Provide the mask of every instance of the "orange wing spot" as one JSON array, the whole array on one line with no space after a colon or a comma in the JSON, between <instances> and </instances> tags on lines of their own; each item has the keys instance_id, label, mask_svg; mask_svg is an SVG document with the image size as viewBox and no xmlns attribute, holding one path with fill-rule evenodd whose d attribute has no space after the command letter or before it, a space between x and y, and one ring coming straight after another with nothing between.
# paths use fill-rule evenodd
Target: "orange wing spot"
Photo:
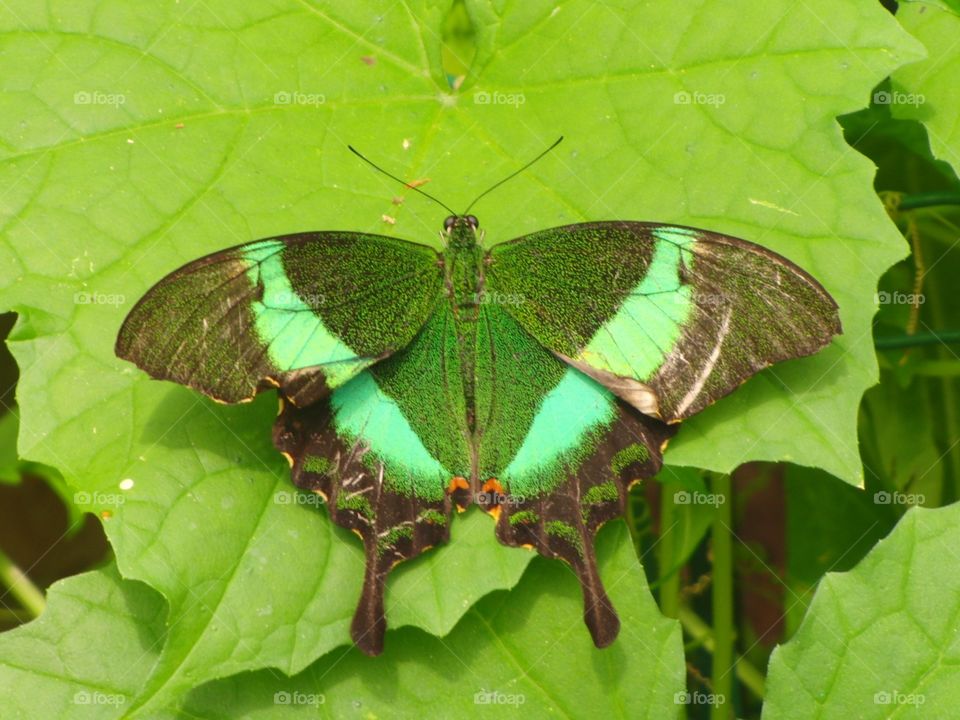
<instances>
[{"instance_id":1,"label":"orange wing spot","mask_svg":"<svg viewBox=\"0 0 960 720\"><path fill-rule=\"evenodd\" d=\"M447 489L447 493L451 494L459 489L469 489L469 484L466 479L460 476L454 476L450 482Z\"/></svg>"},{"instance_id":2,"label":"orange wing spot","mask_svg":"<svg viewBox=\"0 0 960 720\"><path fill-rule=\"evenodd\" d=\"M480 489L485 493L493 492L499 495L504 495L504 489L496 478L489 478Z\"/></svg>"},{"instance_id":3,"label":"orange wing spot","mask_svg":"<svg viewBox=\"0 0 960 720\"><path fill-rule=\"evenodd\" d=\"M109 510L105 510L101 511L100 516L103 520L108 520L113 517L113 512Z\"/></svg>"},{"instance_id":4,"label":"orange wing spot","mask_svg":"<svg viewBox=\"0 0 960 720\"><path fill-rule=\"evenodd\" d=\"M523 544L519 547L521 547L524 549L532 551L536 549L535 548L533 544Z\"/></svg>"},{"instance_id":5,"label":"orange wing spot","mask_svg":"<svg viewBox=\"0 0 960 720\"><path fill-rule=\"evenodd\" d=\"M499 521L500 516L502 508L500 504L498 504L491 506L486 510L489 515L494 518L495 521Z\"/></svg>"}]
</instances>

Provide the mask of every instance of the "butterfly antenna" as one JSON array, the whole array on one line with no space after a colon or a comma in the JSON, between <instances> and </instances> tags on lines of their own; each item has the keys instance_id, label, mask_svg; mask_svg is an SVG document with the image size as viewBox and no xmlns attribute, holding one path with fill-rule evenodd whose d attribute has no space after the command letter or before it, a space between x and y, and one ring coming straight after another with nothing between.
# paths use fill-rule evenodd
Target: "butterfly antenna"
<instances>
[{"instance_id":1,"label":"butterfly antenna","mask_svg":"<svg viewBox=\"0 0 960 720\"><path fill-rule=\"evenodd\" d=\"M367 158L353 147L348 144L348 149L362 160L371 166L376 170L390 178L400 183L406 187L428 198L447 210L452 215L458 214L448 206L436 198L394 175L380 167Z\"/></svg>"},{"instance_id":2,"label":"butterfly antenna","mask_svg":"<svg viewBox=\"0 0 960 720\"><path fill-rule=\"evenodd\" d=\"M473 206L482 198L497 188L527 169L542 158L557 146L564 139L561 135L554 143L522 167L498 182L483 192L473 200L462 215L466 215Z\"/></svg>"}]
</instances>

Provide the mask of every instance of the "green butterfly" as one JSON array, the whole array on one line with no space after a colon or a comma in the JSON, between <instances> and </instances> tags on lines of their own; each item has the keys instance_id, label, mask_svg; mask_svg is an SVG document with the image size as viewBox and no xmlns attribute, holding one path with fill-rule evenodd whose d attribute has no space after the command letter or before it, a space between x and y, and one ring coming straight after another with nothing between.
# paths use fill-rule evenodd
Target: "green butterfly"
<instances>
[{"instance_id":1,"label":"green butterfly","mask_svg":"<svg viewBox=\"0 0 960 720\"><path fill-rule=\"evenodd\" d=\"M228 249L191 262L158 282L131 311L120 330L115 352L156 378L176 381L226 404L249 401L261 390L278 388L282 407L274 428L274 444L290 460L294 484L324 496L332 520L362 537L366 558L365 583L352 626L353 641L370 656L382 652L386 625L383 600L386 577L393 566L449 539L450 512L476 503L495 518L498 540L567 561L576 571L583 589L586 623L598 648L612 643L620 622L598 576L592 540L601 524L623 514L629 485L659 471L664 447L680 421L701 410L771 363L816 352L841 330L835 302L816 280L785 258L747 241L695 228L630 221L590 222L535 232L484 250L477 218L464 212L445 218L442 250L378 234L330 231L284 235Z\"/></svg>"}]
</instances>

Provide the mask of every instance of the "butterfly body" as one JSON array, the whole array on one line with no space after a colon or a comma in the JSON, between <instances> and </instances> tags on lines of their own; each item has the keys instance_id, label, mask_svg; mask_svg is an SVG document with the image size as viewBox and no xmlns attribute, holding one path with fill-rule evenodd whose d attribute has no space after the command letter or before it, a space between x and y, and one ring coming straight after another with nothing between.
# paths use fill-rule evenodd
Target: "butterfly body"
<instances>
[{"instance_id":1,"label":"butterfly body","mask_svg":"<svg viewBox=\"0 0 960 720\"><path fill-rule=\"evenodd\" d=\"M571 564L582 584L586 623L598 647L610 644L620 624L599 578L592 541L601 524L623 513L629 484L654 475L662 466L662 451L680 421L727 394L752 375L775 362L816 352L841 330L835 302L811 276L782 257L749 242L697 228L625 221L583 223L544 230L484 249L475 217L455 214L443 224L444 250L385 236L339 231L300 233L250 243L194 261L164 278L132 309L119 333L116 351L157 378L173 380L225 402L243 402L262 390L277 388L282 400L273 442L290 461L293 482L324 497L332 520L362 537L367 560L364 587L352 627L353 640L369 655L382 651L386 626L382 594L391 567L447 540L452 511L476 504L496 518L496 535L504 544L527 547Z\"/></svg>"},{"instance_id":2,"label":"butterfly body","mask_svg":"<svg viewBox=\"0 0 960 720\"><path fill-rule=\"evenodd\" d=\"M440 261L444 270L445 295L450 304L460 363L460 374L463 385L466 415L465 421L471 444L476 427L476 374L477 328L484 288L484 253L478 241L478 222L474 216L450 216L445 223L444 238L447 244Z\"/></svg>"}]
</instances>

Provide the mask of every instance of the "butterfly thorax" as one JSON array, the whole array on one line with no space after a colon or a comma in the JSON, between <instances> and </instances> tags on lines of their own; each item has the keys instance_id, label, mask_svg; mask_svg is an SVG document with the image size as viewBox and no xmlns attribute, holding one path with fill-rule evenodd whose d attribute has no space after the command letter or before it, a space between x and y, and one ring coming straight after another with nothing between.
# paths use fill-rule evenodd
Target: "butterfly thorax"
<instances>
[{"instance_id":1,"label":"butterfly thorax","mask_svg":"<svg viewBox=\"0 0 960 720\"><path fill-rule=\"evenodd\" d=\"M476 219L471 216L450 218L447 222L445 236L447 246L443 254L446 291L452 310L455 325L461 374L466 402L467 424L471 434L475 428L475 403L476 329L483 292L484 253L477 239L478 234Z\"/></svg>"}]
</instances>

